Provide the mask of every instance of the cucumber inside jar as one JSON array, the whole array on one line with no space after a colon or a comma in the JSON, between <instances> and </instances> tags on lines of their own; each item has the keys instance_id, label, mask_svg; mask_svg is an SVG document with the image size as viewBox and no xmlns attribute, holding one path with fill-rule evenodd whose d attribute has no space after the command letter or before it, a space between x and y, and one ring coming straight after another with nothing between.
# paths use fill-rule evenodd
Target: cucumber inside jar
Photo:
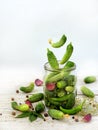
<instances>
[{"instance_id":1,"label":"cucumber inside jar","mask_svg":"<svg viewBox=\"0 0 98 130\"><path fill-rule=\"evenodd\" d=\"M47 83L48 79L47 80L45 83L44 94L45 92L45 102L46 106L50 108L54 108L59 109L59 106L63 106L64 108L68 108L68 109L73 107L75 103L76 89L75 87L76 83L76 76L71 74L69 74L65 76L59 80L56 81L55 79L55 82L48 82ZM52 100L54 97L56 100L57 101ZM67 97L69 94L69 96L66 100L66 95ZM64 98L65 96L65 100L62 100ZM55 76L56 78L56 75ZM61 102L60 100L61 99Z\"/></svg>"}]
</instances>

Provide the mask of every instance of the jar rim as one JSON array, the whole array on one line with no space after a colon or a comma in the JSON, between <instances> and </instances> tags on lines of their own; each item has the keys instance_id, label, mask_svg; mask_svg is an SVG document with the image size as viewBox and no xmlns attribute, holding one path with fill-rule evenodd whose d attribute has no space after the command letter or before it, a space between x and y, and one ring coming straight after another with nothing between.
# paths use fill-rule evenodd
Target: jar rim
<instances>
[{"instance_id":1,"label":"jar rim","mask_svg":"<svg viewBox=\"0 0 98 130\"><path fill-rule=\"evenodd\" d=\"M44 65L44 69L48 71L54 72L58 72L62 70L64 66L65 65L60 65L63 66L59 68L61 69L52 69L49 63L50 62L46 62ZM65 70L68 71L72 71L76 69L76 63L74 66L67 69Z\"/></svg>"}]
</instances>

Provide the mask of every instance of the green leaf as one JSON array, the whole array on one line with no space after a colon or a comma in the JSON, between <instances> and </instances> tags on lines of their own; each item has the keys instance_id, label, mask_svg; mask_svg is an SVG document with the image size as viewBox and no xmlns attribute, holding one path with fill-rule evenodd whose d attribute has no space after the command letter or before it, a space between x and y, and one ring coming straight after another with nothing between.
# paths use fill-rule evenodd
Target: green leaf
<instances>
[{"instance_id":1,"label":"green leaf","mask_svg":"<svg viewBox=\"0 0 98 130\"><path fill-rule=\"evenodd\" d=\"M32 111L31 114L33 114L33 115L42 119L45 120L45 119L42 114L35 112L37 111Z\"/></svg>"},{"instance_id":2,"label":"green leaf","mask_svg":"<svg viewBox=\"0 0 98 130\"><path fill-rule=\"evenodd\" d=\"M29 116L29 120L32 122L36 120L37 119L37 115L36 117L32 112Z\"/></svg>"},{"instance_id":3,"label":"green leaf","mask_svg":"<svg viewBox=\"0 0 98 130\"><path fill-rule=\"evenodd\" d=\"M16 116L16 118L22 118L29 117L30 113L31 112L23 112L23 113Z\"/></svg>"},{"instance_id":4,"label":"green leaf","mask_svg":"<svg viewBox=\"0 0 98 130\"><path fill-rule=\"evenodd\" d=\"M45 120L45 119L42 114L38 113L37 112L37 117L41 118L41 119Z\"/></svg>"}]
</instances>

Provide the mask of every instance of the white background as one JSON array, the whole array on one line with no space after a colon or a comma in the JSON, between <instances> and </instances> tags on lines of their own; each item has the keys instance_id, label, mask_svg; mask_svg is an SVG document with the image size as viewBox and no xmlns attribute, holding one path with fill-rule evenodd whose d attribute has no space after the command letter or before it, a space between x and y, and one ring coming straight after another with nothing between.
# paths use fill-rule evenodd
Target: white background
<instances>
[{"instance_id":1,"label":"white background","mask_svg":"<svg viewBox=\"0 0 98 130\"><path fill-rule=\"evenodd\" d=\"M8 65L12 66L19 65L25 65L29 64L33 67L37 66L38 67L42 67L43 63L47 61L46 52L46 48L50 47L48 44L48 39L51 38L55 41L57 41L64 33L68 38L68 39L67 43L71 41L73 42L74 48L73 58L77 63L78 65L88 60L97 60L98 51L98 44L97 46L98 40L98 1L96 0L41 0L0 0L0 65ZM64 55L66 45L60 49L56 50L55 49L53 50L58 58L59 60Z\"/></svg>"},{"instance_id":2,"label":"white background","mask_svg":"<svg viewBox=\"0 0 98 130\"><path fill-rule=\"evenodd\" d=\"M50 48L55 53L58 58L60 60L65 52L66 45L59 49L52 49L48 43L48 39L51 38L55 41L57 41L64 33L67 37L67 45L70 41L73 43L74 49L73 56L72 54L71 60L74 60L77 66L77 70L79 75L81 73L80 70L83 72L98 73L98 57L97 59L98 53L98 17L98 1L96 0L40 0L0 0L0 67L2 70L8 68L23 67L27 68L32 67L32 69L36 71L38 74L43 73L43 66L46 61L47 63L47 55L46 57L47 48Z\"/></svg>"},{"instance_id":3,"label":"white background","mask_svg":"<svg viewBox=\"0 0 98 130\"><path fill-rule=\"evenodd\" d=\"M60 60L65 52L66 45L71 41L73 43L74 49L73 56L72 54L71 60L75 61L77 68L77 75L79 76L91 74L98 75L98 16L98 0L0 0L0 103L0 107L2 110L4 105L3 116L0 117L2 119L8 120L4 117L4 113L10 109L10 105L7 107L8 104L10 104L10 99L12 95L15 95L15 91L22 85L26 85L32 81L36 78L42 78L44 74L43 64L47 62L47 58L46 53L48 47L53 51ZM93 117L92 123L88 124L86 123L82 124L78 124L77 121L73 126L69 123L63 122L56 122L56 121L48 123L42 122L42 124L37 122L33 123L28 123L28 121L20 122L10 121L0 122L0 130L14 130L12 129L18 130L27 129L31 130L31 129L35 130L39 129L46 130L51 128L55 130L62 129L77 130L80 128L81 130L85 129L90 130L95 129L93 130L98 130L97 119ZM53 49L48 43L48 39L51 38L56 42L64 33L67 37L67 43L61 48L57 49ZM97 89L98 85L94 86L94 84L90 87ZM81 79L81 83L83 84L83 79Z\"/></svg>"}]
</instances>

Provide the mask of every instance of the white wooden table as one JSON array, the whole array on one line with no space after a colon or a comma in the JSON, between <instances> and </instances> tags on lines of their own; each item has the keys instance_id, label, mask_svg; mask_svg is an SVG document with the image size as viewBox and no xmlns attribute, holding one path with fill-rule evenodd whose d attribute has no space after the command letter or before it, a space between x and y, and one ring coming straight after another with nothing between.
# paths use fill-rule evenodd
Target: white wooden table
<instances>
[{"instance_id":1,"label":"white wooden table","mask_svg":"<svg viewBox=\"0 0 98 130\"><path fill-rule=\"evenodd\" d=\"M55 120L53 120L49 117L46 118L46 121L41 120L43 119L38 119L32 123L27 120L29 119L15 119L11 114L13 110L12 109L10 104L11 102L11 98L14 97L16 101L23 102L26 96L26 94L21 93L17 94L16 91L21 85L25 85L29 83L30 82L34 81L34 79L38 78L42 79L42 78L44 74L37 72L35 72L35 69L33 69L29 67L30 68L9 68L11 69L5 68L7 69L3 68L0 71L0 113L2 113L2 115L0 115L0 130L24 130L22 129L31 130L61 130L59 129L66 130L86 130L90 130L95 129L93 130L98 130L98 116L95 116L93 117L91 122L90 123L76 122L71 118L69 119L65 119L61 121ZM98 81L97 82L89 85L89 89L90 88L96 93L98 93ZM84 85L83 81L83 77L80 77L78 76L77 88L79 93L79 87L81 87L81 85ZM44 89L41 87L39 88L37 87L36 86L34 92L42 91ZM98 76L97 79L98 80Z\"/></svg>"}]
</instances>

